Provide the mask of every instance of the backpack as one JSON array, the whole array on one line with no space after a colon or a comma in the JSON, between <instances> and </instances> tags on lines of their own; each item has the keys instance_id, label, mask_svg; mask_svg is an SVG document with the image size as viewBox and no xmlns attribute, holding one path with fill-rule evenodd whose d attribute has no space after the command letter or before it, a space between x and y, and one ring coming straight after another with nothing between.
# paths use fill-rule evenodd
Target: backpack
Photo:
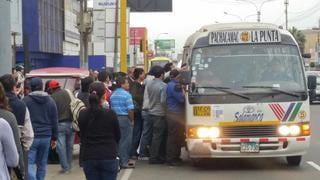
<instances>
[{"instance_id":1,"label":"backpack","mask_svg":"<svg viewBox=\"0 0 320 180\"><path fill-rule=\"evenodd\" d=\"M72 116L72 127L74 131L79 132L80 130L78 124L78 120L80 111L84 109L85 108L86 108L85 104L79 99L75 97L71 91L66 89L68 93L71 100L70 104L70 108Z\"/></svg>"}]
</instances>

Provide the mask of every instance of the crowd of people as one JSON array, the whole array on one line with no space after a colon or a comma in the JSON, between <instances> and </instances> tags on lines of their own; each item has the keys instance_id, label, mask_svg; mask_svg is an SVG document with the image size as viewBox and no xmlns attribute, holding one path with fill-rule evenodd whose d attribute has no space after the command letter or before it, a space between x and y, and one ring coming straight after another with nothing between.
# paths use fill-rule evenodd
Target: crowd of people
<instances>
[{"instance_id":1,"label":"crowd of people","mask_svg":"<svg viewBox=\"0 0 320 180\"><path fill-rule=\"evenodd\" d=\"M176 166L181 164L180 154L181 148L184 144L184 91L179 82L180 70L174 68L173 63L169 63L164 66L153 66L147 74L142 68L129 68L127 73L118 73L112 75L105 70L101 71L81 80L80 90L76 93L71 95L68 90L62 88L58 80L48 80L44 85L41 78L35 77L28 80L24 88L28 93L22 94L18 84L22 81L15 75L7 74L0 77L0 161L6 169L0 169L0 179L8 180L13 173L17 179L41 180L45 179L49 149L56 149L61 167L60 173L68 174L72 169L72 157L75 134L80 136L80 149L79 162L87 179L116 179L119 169L135 168L135 160L148 160L150 164L162 164L166 163L171 166ZM72 124L74 121L70 106L73 97L81 100L86 108L82 109L77 120L80 131L75 133L73 128Z\"/></svg>"}]
</instances>

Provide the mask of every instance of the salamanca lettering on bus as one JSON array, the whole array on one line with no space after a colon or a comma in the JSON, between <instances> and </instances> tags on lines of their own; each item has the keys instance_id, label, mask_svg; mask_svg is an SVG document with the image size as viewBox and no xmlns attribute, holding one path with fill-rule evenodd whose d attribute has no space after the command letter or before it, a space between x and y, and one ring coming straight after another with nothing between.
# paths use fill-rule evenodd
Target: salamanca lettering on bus
<instances>
[{"instance_id":1,"label":"salamanca lettering on bus","mask_svg":"<svg viewBox=\"0 0 320 180\"><path fill-rule=\"evenodd\" d=\"M235 114L236 122L257 122L255 121L259 122L263 120L264 115L265 114L261 112L255 113L247 113L243 112L243 113L238 112L236 113Z\"/></svg>"}]
</instances>

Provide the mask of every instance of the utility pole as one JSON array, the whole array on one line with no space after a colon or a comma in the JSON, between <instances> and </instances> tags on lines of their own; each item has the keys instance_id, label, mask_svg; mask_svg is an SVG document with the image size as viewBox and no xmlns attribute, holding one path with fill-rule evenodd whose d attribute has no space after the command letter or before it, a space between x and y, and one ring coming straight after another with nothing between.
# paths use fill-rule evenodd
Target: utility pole
<instances>
[{"instance_id":1,"label":"utility pole","mask_svg":"<svg viewBox=\"0 0 320 180\"><path fill-rule=\"evenodd\" d=\"M126 39L127 34L127 10L126 12L127 4L127 0L120 0L120 46L121 44L120 53L120 71L126 73L127 71L127 42L126 44L127 38Z\"/></svg>"},{"instance_id":2,"label":"utility pole","mask_svg":"<svg viewBox=\"0 0 320 180\"><path fill-rule=\"evenodd\" d=\"M144 63L144 69L146 73L148 69L148 62L147 49L148 51L147 45L148 47L147 38L147 32L146 30L143 36L143 41L142 43L144 44L143 49Z\"/></svg>"},{"instance_id":3,"label":"utility pole","mask_svg":"<svg viewBox=\"0 0 320 180\"><path fill-rule=\"evenodd\" d=\"M80 68L88 69L88 36L91 32L92 31L92 27L91 18L89 18L90 14L88 13L87 6L87 0L80 0L80 12L78 24L78 28L80 33L80 53L79 51L80 59Z\"/></svg>"},{"instance_id":4,"label":"utility pole","mask_svg":"<svg viewBox=\"0 0 320 180\"><path fill-rule=\"evenodd\" d=\"M133 32L134 44L134 50L133 48L134 53L133 51L134 57L134 66L136 66L137 62L137 56L136 41L136 31L134 28Z\"/></svg>"},{"instance_id":5,"label":"utility pole","mask_svg":"<svg viewBox=\"0 0 320 180\"><path fill-rule=\"evenodd\" d=\"M284 5L285 3L285 19L286 17L285 22L286 26L286 30L288 30L288 9L289 1L287 0L285 0Z\"/></svg>"},{"instance_id":6,"label":"utility pole","mask_svg":"<svg viewBox=\"0 0 320 180\"><path fill-rule=\"evenodd\" d=\"M118 23L119 15L119 2L120 1L116 0L115 18L115 33L114 38L115 36L114 43L114 58L113 62L114 66L114 71L115 73L118 69L117 70L118 58L118 37L119 39L118 32L118 25L119 21Z\"/></svg>"},{"instance_id":7,"label":"utility pole","mask_svg":"<svg viewBox=\"0 0 320 180\"><path fill-rule=\"evenodd\" d=\"M14 68L16 64L16 36L20 34L17 32L12 32L11 34L13 38L12 53L12 67Z\"/></svg>"}]
</instances>

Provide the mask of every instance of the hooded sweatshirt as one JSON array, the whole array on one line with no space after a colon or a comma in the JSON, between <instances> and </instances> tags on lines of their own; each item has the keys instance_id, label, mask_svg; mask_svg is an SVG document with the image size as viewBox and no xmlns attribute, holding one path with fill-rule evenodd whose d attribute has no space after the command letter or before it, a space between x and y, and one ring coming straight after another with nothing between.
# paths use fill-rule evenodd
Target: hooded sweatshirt
<instances>
[{"instance_id":1,"label":"hooded sweatshirt","mask_svg":"<svg viewBox=\"0 0 320 180\"><path fill-rule=\"evenodd\" d=\"M54 101L46 92L40 91L34 91L27 96L23 99L27 106L30 112L30 116L32 124L34 130L34 134L35 138L38 138L51 137L53 141L57 139L58 131L57 132L58 126L58 114L56 105Z\"/></svg>"},{"instance_id":2,"label":"hooded sweatshirt","mask_svg":"<svg viewBox=\"0 0 320 180\"><path fill-rule=\"evenodd\" d=\"M26 106L13 92L6 92L6 95L9 101L9 104L11 108L13 111L13 113L15 116L19 126L24 126L25 122Z\"/></svg>"}]
</instances>

